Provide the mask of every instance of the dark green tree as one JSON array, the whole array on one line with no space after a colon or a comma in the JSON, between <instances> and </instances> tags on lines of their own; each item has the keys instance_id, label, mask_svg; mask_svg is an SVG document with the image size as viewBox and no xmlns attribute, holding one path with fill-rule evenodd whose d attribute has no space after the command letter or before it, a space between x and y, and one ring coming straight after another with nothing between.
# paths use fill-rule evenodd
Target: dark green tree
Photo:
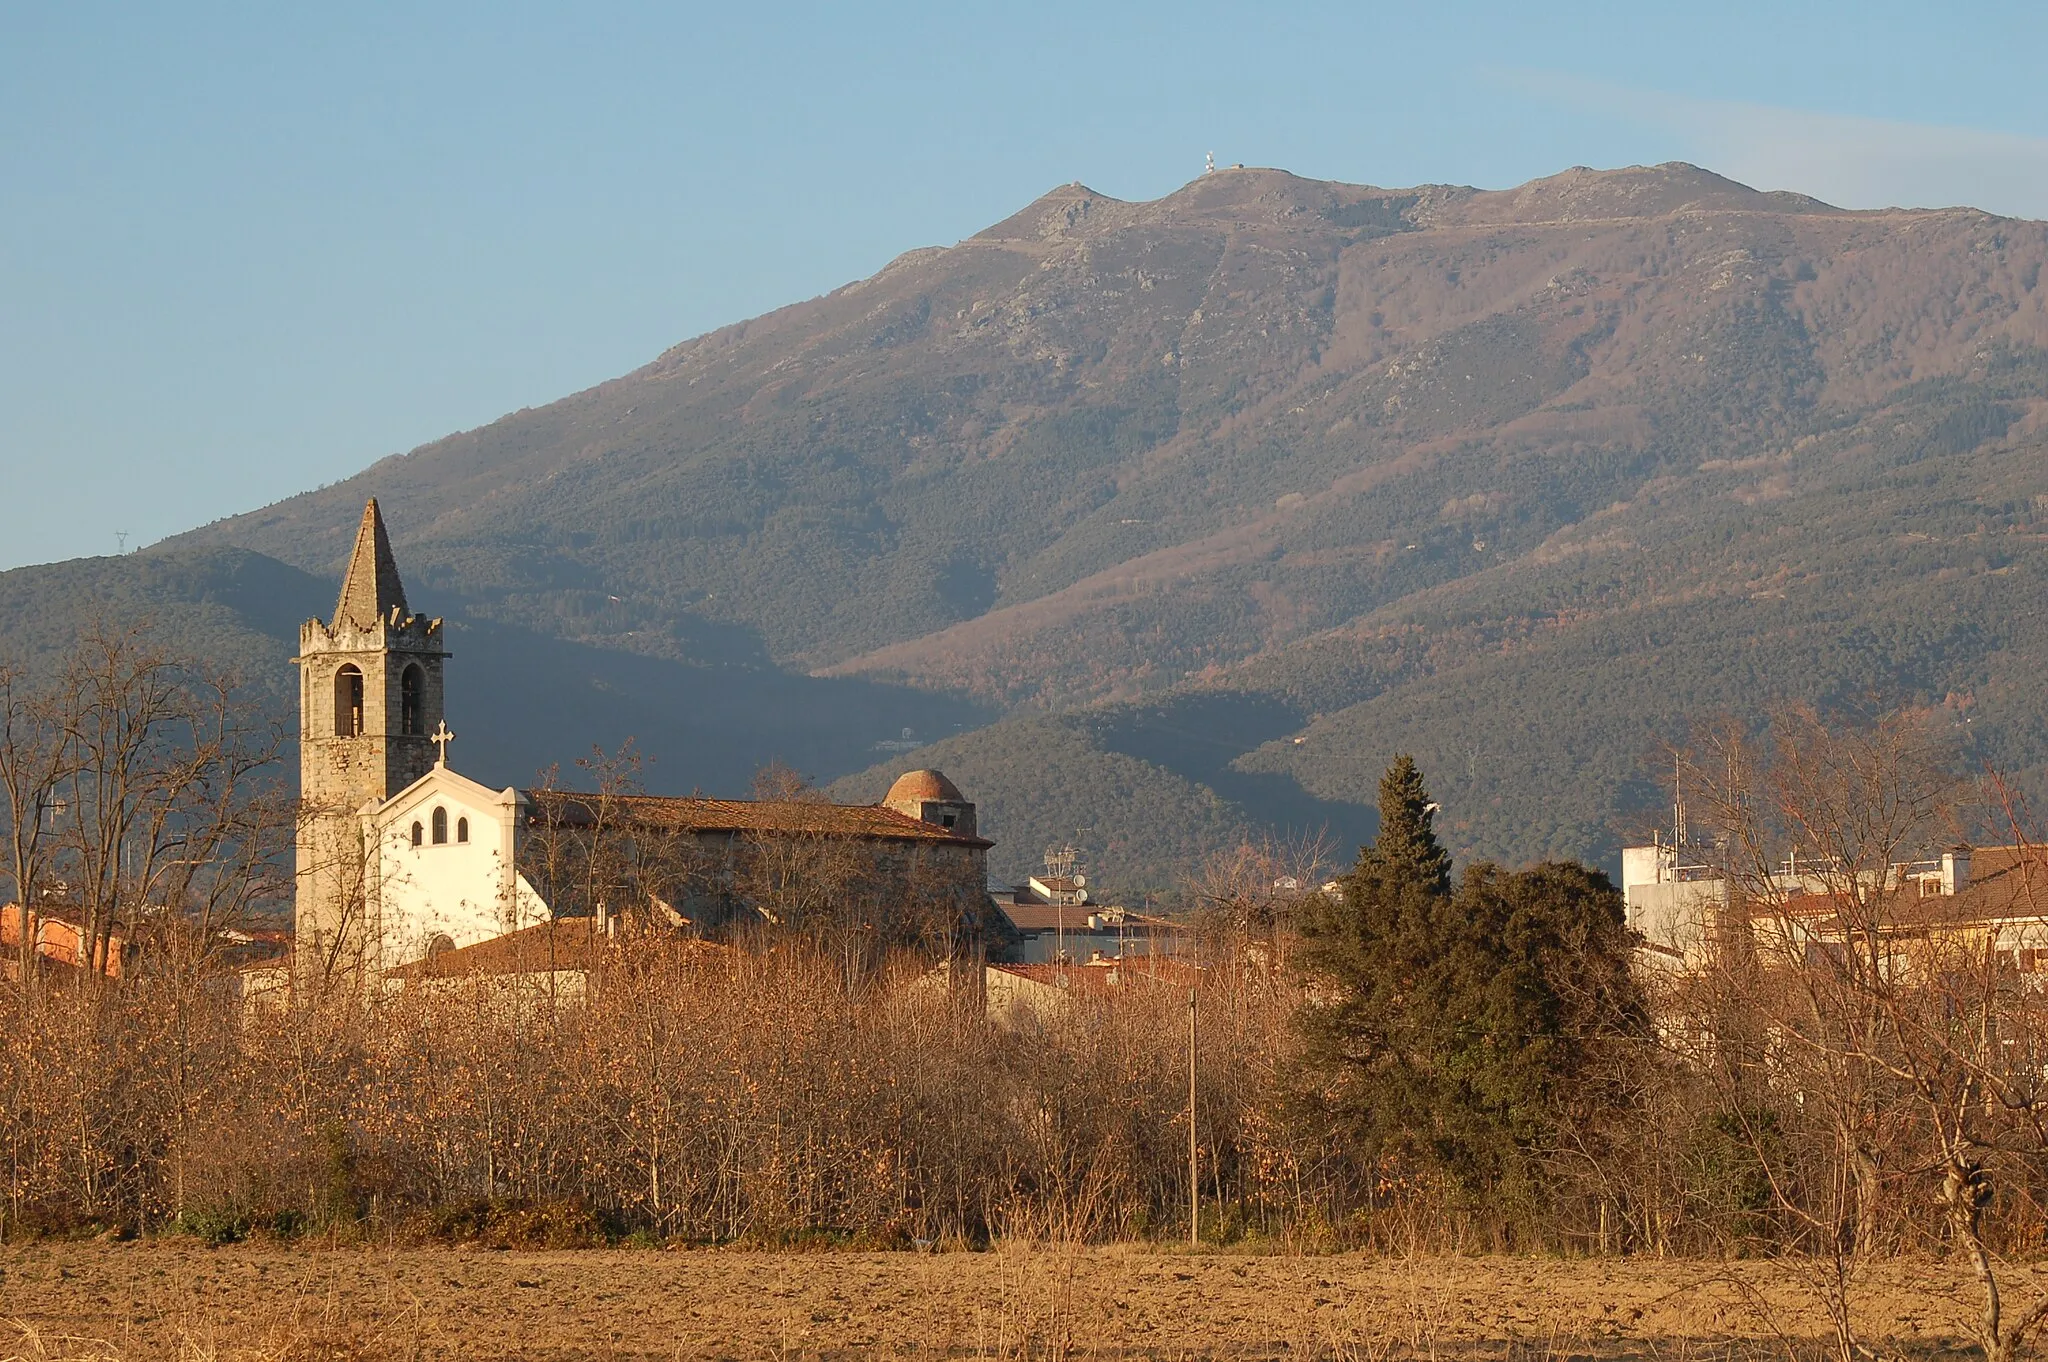
<instances>
[{"instance_id":1,"label":"dark green tree","mask_svg":"<svg viewBox=\"0 0 2048 1362\"><path fill-rule=\"evenodd\" d=\"M1378 806L1380 828L1370 854L1386 872L1426 887L1439 896L1450 891L1451 860L1439 843L1433 834L1434 802L1429 799L1421 772L1410 755L1400 753L1394 760L1379 783Z\"/></svg>"},{"instance_id":2,"label":"dark green tree","mask_svg":"<svg viewBox=\"0 0 2048 1362\"><path fill-rule=\"evenodd\" d=\"M1536 1203L1546 1194L1545 1161L1567 1131L1581 1147L1597 1142L1626 1106L1621 1064L1632 1042L1647 1034L1647 1013L1630 972L1631 947L1619 895L1602 873L1573 863L1546 863L1518 872L1484 863L1468 868L1452 891L1448 858L1433 836L1430 800L1412 760L1402 756L1381 781L1381 833L1344 880L1342 899L1329 902L1307 921L1304 963L1316 982L1315 999L1300 1016L1314 1100L1373 1155L1402 1153L1439 1170L1469 1201Z\"/></svg>"}]
</instances>

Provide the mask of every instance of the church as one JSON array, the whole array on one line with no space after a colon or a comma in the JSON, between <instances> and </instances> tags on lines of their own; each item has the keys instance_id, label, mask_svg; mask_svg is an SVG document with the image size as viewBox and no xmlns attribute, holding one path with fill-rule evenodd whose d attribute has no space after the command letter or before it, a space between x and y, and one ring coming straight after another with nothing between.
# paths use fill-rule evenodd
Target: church
<instances>
[{"instance_id":1,"label":"church","mask_svg":"<svg viewBox=\"0 0 2048 1362\"><path fill-rule=\"evenodd\" d=\"M804 798L747 801L489 787L453 769L444 699L448 654L442 621L411 612L377 501L366 507L332 618L302 624L299 651L301 809L296 842L295 974L309 985L351 979L368 988L428 958L547 924L557 918L644 913L667 928L701 934L834 921L865 931L876 941L943 940L946 950L979 949L1001 922L985 889L987 841L978 835L975 805L938 771L909 771L877 806L842 805Z\"/></svg>"}]
</instances>

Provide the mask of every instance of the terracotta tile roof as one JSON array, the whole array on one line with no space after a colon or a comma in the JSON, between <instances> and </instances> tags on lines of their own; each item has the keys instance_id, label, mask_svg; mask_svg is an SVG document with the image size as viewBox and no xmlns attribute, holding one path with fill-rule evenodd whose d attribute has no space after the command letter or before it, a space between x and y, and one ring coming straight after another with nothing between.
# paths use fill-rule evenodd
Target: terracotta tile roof
<instances>
[{"instance_id":1,"label":"terracotta tile roof","mask_svg":"<svg viewBox=\"0 0 2048 1362\"><path fill-rule=\"evenodd\" d=\"M625 796L612 799L613 815L633 824L675 832L788 834L940 843L985 848L994 844L880 806L835 804L818 801L754 801L652 796ZM558 816L566 826L587 826L599 817L598 796L565 791L529 791L535 822Z\"/></svg>"},{"instance_id":2,"label":"terracotta tile roof","mask_svg":"<svg viewBox=\"0 0 2048 1362\"><path fill-rule=\"evenodd\" d=\"M558 918L465 947L444 951L427 959L386 971L387 978L404 979L448 978L472 975L498 976L558 972L589 972L601 968L614 950L631 949L634 936L613 937L603 931L594 917ZM691 958L707 955L729 958L729 948L711 942L670 936L663 938Z\"/></svg>"},{"instance_id":3,"label":"terracotta tile roof","mask_svg":"<svg viewBox=\"0 0 2048 1362\"><path fill-rule=\"evenodd\" d=\"M615 939L602 933L595 918L560 918L465 947L442 952L427 959L386 971L386 977L401 979L447 978L468 975L500 975L562 971L588 971L598 966Z\"/></svg>"},{"instance_id":4,"label":"terracotta tile roof","mask_svg":"<svg viewBox=\"0 0 2048 1362\"><path fill-rule=\"evenodd\" d=\"M1901 929L1974 926L2002 920L2048 917L2048 847L1979 847L1970 854L1969 880L1957 895L1917 894L1911 882L1896 891L1881 907L1885 926ZM1824 929L1841 929L1838 895L1825 890L1790 894L1781 905L1759 904L1750 909L1752 917L1767 918L1779 915L1820 923Z\"/></svg>"},{"instance_id":5,"label":"terracotta tile roof","mask_svg":"<svg viewBox=\"0 0 2048 1362\"><path fill-rule=\"evenodd\" d=\"M1985 918L2048 916L2048 847L2003 846L1976 849L1971 853L1969 882L1955 898L1977 914Z\"/></svg>"},{"instance_id":6,"label":"terracotta tile roof","mask_svg":"<svg viewBox=\"0 0 2048 1362\"><path fill-rule=\"evenodd\" d=\"M1014 904L999 904L999 911L1021 932L1050 932L1062 928L1076 931L1085 930L1090 909L1083 905L1070 905L1063 907L1043 903L1022 902Z\"/></svg>"},{"instance_id":7,"label":"terracotta tile roof","mask_svg":"<svg viewBox=\"0 0 2048 1362\"><path fill-rule=\"evenodd\" d=\"M936 769L921 769L905 773L892 784L884 799L885 804L912 801L926 801L964 803L965 799L956 785Z\"/></svg>"},{"instance_id":8,"label":"terracotta tile roof","mask_svg":"<svg viewBox=\"0 0 2048 1362\"><path fill-rule=\"evenodd\" d=\"M1079 965L1039 964L999 964L990 966L991 971L1012 976L1045 986L1101 994L1112 986L1109 969Z\"/></svg>"}]
</instances>

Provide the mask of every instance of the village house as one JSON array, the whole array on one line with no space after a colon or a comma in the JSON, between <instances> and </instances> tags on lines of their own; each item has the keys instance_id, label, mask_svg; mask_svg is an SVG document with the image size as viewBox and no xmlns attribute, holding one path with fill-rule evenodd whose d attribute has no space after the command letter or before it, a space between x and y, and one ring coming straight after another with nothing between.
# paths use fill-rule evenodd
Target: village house
<instances>
[{"instance_id":1,"label":"village house","mask_svg":"<svg viewBox=\"0 0 2048 1362\"><path fill-rule=\"evenodd\" d=\"M1094 962L1142 957L1174 957L1192 948L1194 938L1188 924L1094 900L1087 876L1080 870L1078 853L1071 847L1048 850L1044 871L1015 886L990 886L988 891L1007 933L999 951L1001 960L1019 964Z\"/></svg>"},{"instance_id":2,"label":"village house","mask_svg":"<svg viewBox=\"0 0 2048 1362\"><path fill-rule=\"evenodd\" d=\"M2048 983L2048 850L2029 846L1951 847L1933 856L1852 875L1811 858L1790 854L1745 896L1709 850L1661 840L1623 850L1623 893L1629 927L1637 934L1644 963L1679 972L1702 966L1723 933L1738 929L1759 945L1795 954L1838 947L1848 931L1862 926L1879 931L1904 965L1924 942L1964 939L1981 944L2004 969Z\"/></svg>"},{"instance_id":3,"label":"village house","mask_svg":"<svg viewBox=\"0 0 2048 1362\"><path fill-rule=\"evenodd\" d=\"M1001 954L1005 961L1030 964L1178 957L1192 949L1193 937L1189 924L1112 905L1072 904L1039 901L1020 893L996 894L996 908L1011 935Z\"/></svg>"},{"instance_id":4,"label":"village house","mask_svg":"<svg viewBox=\"0 0 2048 1362\"><path fill-rule=\"evenodd\" d=\"M1037 963L954 961L943 962L920 982L920 987L955 992L970 988L979 994L983 1012L989 1021L1010 1030L1049 1026L1071 1015L1077 1002L1110 1000L1121 994L1167 988L1183 995L1201 988L1207 976L1202 969L1189 961L1158 956L1119 960L1099 955L1086 963L1041 962Z\"/></svg>"},{"instance_id":5,"label":"village house","mask_svg":"<svg viewBox=\"0 0 2048 1362\"><path fill-rule=\"evenodd\" d=\"M0 904L0 978L18 979L24 923L32 941L32 950L44 970L54 966L69 970L89 969L88 929L77 915L55 906L25 911L21 904ZM109 978L119 978L132 969L138 950L127 931L117 928L106 939L105 958L100 970Z\"/></svg>"}]
</instances>

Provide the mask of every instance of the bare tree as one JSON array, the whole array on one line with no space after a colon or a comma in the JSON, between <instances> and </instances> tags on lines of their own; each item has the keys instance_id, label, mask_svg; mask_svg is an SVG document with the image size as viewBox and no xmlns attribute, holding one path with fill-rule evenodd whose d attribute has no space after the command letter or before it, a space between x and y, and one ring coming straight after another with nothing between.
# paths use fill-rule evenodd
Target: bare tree
<instances>
[{"instance_id":1,"label":"bare tree","mask_svg":"<svg viewBox=\"0 0 2048 1362\"><path fill-rule=\"evenodd\" d=\"M92 978L105 978L118 967L112 956L116 935L149 929L179 944L178 952L158 959L201 967L223 931L260 903L277 903L283 894L279 856L288 839L288 812L274 769L282 732L242 698L230 678L207 676L173 658L139 627L124 631L94 629L84 637L51 683L37 688L18 670L0 670L0 797L5 799L10 876L26 917L54 892L80 917L80 967ZM23 930L21 963L24 980L33 976L34 932Z\"/></svg>"},{"instance_id":2,"label":"bare tree","mask_svg":"<svg viewBox=\"0 0 2048 1362\"><path fill-rule=\"evenodd\" d=\"M125 632L95 630L79 643L57 694L57 715L69 755L56 791L67 807L55 847L83 920L85 969L96 978L109 974L116 930L141 928L146 917L173 913L212 940L226 921L281 887L268 872L276 867L283 821L271 774L282 739L276 726L256 718L227 678L207 678L172 657L139 628Z\"/></svg>"},{"instance_id":3,"label":"bare tree","mask_svg":"<svg viewBox=\"0 0 2048 1362\"><path fill-rule=\"evenodd\" d=\"M1318 894L1333 869L1334 854L1325 832L1240 839L1235 845L1209 854L1192 880L1199 930L1215 940L1222 956L1248 962L1261 959L1268 965L1285 963L1278 958L1306 896Z\"/></svg>"},{"instance_id":4,"label":"bare tree","mask_svg":"<svg viewBox=\"0 0 2048 1362\"><path fill-rule=\"evenodd\" d=\"M51 694L36 689L19 667L0 666L0 818L5 818L9 874L18 916L18 977L25 993L34 986L37 944L34 917L50 853L48 836L71 755Z\"/></svg>"},{"instance_id":5,"label":"bare tree","mask_svg":"<svg viewBox=\"0 0 2048 1362\"><path fill-rule=\"evenodd\" d=\"M1752 742L1731 728L1714 736L1686 771L1722 835L1730 895L1722 920L1708 933L1709 963L1686 1009L1700 1026L1706 1068L1721 1075L1725 1105L1762 1173L1779 1214L1799 1231L1843 1361L1875 1356L1853 1327L1849 1303L1859 1263L1911 1234L1914 1204L1934 1203L1948 1242L1969 1259L1981 1292L1973 1330L1988 1359L2009 1362L2048 1316L2048 1296L2009 1311L1983 1221L2003 1160L2038 1160L2048 1152L2048 1095L2041 1078L2042 999L2019 983L1983 904L1957 895L1927 866L1929 850L1956 842L1971 796L1914 716L1893 714L1865 727L1832 726L1809 709L1777 715L1767 742ZM2025 885L2000 915L2039 918Z\"/></svg>"}]
</instances>

